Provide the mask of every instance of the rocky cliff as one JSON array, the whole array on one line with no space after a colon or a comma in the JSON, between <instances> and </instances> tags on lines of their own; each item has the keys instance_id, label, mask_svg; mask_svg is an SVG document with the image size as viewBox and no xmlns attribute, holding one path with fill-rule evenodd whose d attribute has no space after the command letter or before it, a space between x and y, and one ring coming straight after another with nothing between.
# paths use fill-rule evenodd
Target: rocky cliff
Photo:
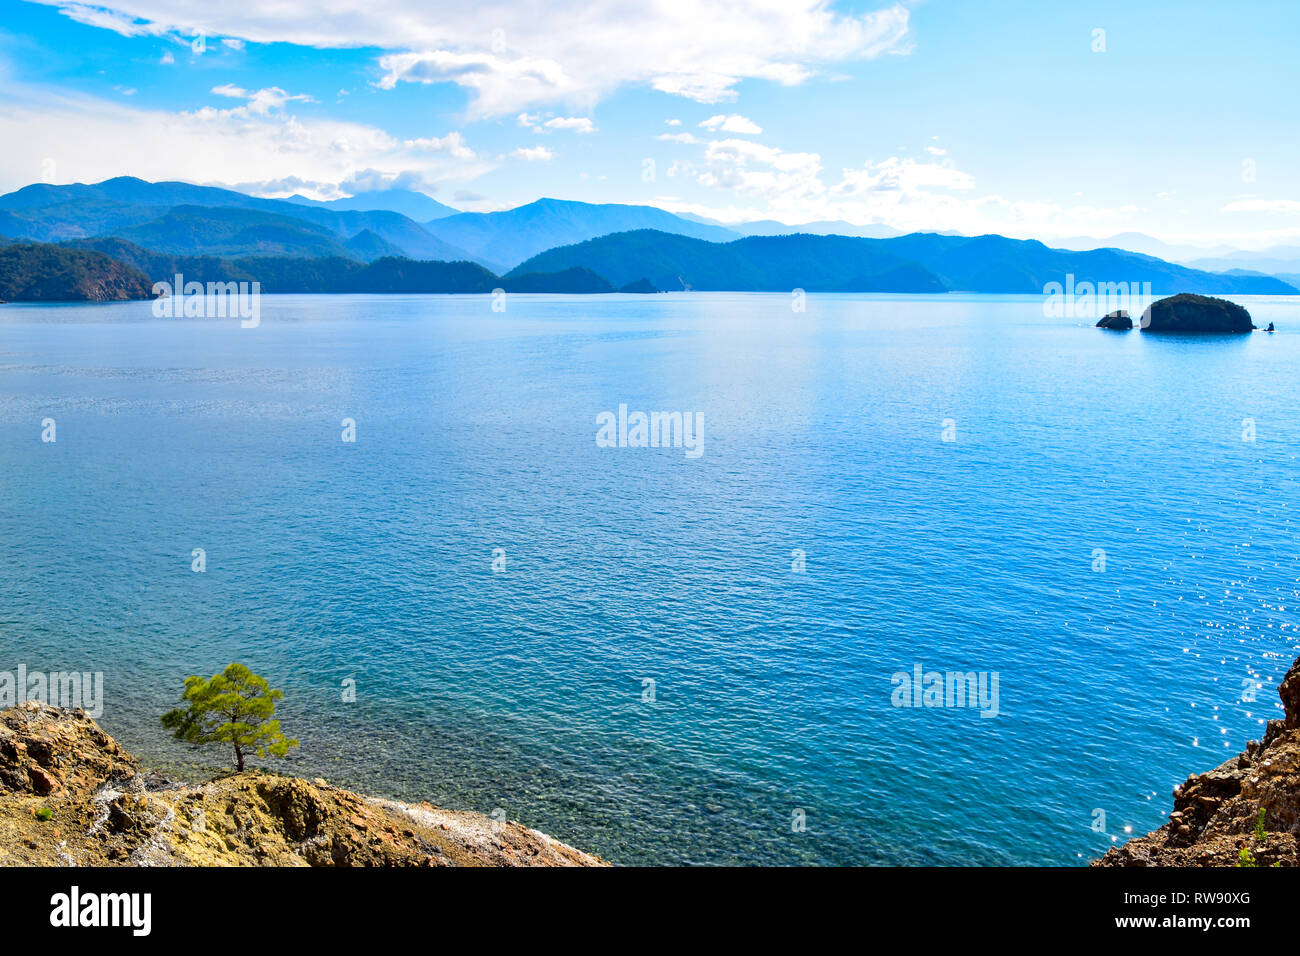
<instances>
[{"instance_id":1,"label":"rocky cliff","mask_svg":"<svg viewBox=\"0 0 1300 956\"><path fill-rule=\"evenodd\" d=\"M1279 689L1284 708L1284 719L1269 721L1262 741L1249 741L1244 752L1205 774L1193 775L1173 791L1174 807L1167 824L1156 831L1110 850L1093 866L1239 866L1245 849L1250 866L1300 866L1300 659L1288 670Z\"/></svg>"},{"instance_id":2,"label":"rocky cliff","mask_svg":"<svg viewBox=\"0 0 1300 956\"><path fill-rule=\"evenodd\" d=\"M0 299L15 302L39 302L82 301L101 302L153 298L152 285L143 273L102 253L45 244L13 244L0 248Z\"/></svg>"},{"instance_id":3,"label":"rocky cliff","mask_svg":"<svg viewBox=\"0 0 1300 956\"><path fill-rule=\"evenodd\" d=\"M605 862L514 822L498 822L483 815L367 797L328 785L254 770L195 785L177 783L146 771L85 713L29 703L0 713L0 865L347 866L586 866Z\"/></svg>"}]
</instances>

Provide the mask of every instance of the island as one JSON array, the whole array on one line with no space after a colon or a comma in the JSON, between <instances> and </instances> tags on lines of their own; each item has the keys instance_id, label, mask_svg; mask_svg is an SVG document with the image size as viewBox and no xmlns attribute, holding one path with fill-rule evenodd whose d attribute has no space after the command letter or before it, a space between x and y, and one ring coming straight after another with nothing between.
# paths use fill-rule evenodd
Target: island
<instances>
[{"instance_id":1,"label":"island","mask_svg":"<svg viewBox=\"0 0 1300 956\"><path fill-rule=\"evenodd\" d=\"M1230 334L1249 332L1255 329L1248 311L1241 306L1224 299L1189 293L1183 293L1153 302L1143 313L1140 324L1142 332L1161 333Z\"/></svg>"}]
</instances>

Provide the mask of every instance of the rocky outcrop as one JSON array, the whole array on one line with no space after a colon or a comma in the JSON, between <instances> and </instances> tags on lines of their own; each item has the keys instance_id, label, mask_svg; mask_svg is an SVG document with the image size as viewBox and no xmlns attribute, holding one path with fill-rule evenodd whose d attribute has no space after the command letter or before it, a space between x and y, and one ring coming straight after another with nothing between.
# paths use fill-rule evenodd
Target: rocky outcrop
<instances>
[{"instance_id":1,"label":"rocky outcrop","mask_svg":"<svg viewBox=\"0 0 1300 956\"><path fill-rule=\"evenodd\" d=\"M1153 302L1143 313L1140 322L1143 332L1216 334L1249 332L1255 329L1247 309L1227 300L1188 293L1184 293Z\"/></svg>"},{"instance_id":2,"label":"rocky outcrop","mask_svg":"<svg viewBox=\"0 0 1300 956\"><path fill-rule=\"evenodd\" d=\"M1279 689L1284 708L1284 719L1269 721L1262 741L1249 741L1244 752L1205 774L1193 775L1173 791L1174 808L1165 827L1110 850L1093 866L1239 866L1244 848L1253 866L1300 866L1300 659L1287 672ZM1256 836L1257 827L1262 828L1263 838Z\"/></svg>"},{"instance_id":3,"label":"rocky outcrop","mask_svg":"<svg viewBox=\"0 0 1300 956\"><path fill-rule=\"evenodd\" d=\"M0 865L341 866L603 866L603 861L514 822L500 822L479 814L367 797L328 784L257 771L235 774L202 784L180 784L146 771L86 714L30 703L0 713Z\"/></svg>"},{"instance_id":4,"label":"rocky outcrop","mask_svg":"<svg viewBox=\"0 0 1300 956\"><path fill-rule=\"evenodd\" d=\"M1096 327L1105 329L1126 331L1133 329L1133 322L1128 312L1124 310L1118 310L1108 314L1096 322Z\"/></svg>"}]
</instances>

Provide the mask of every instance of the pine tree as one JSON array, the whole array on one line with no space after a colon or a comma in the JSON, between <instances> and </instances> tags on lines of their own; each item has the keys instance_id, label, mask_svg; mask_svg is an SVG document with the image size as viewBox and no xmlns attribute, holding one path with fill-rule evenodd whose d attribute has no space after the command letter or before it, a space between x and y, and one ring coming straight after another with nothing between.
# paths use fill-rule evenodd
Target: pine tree
<instances>
[{"instance_id":1,"label":"pine tree","mask_svg":"<svg viewBox=\"0 0 1300 956\"><path fill-rule=\"evenodd\" d=\"M283 692L270 688L267 681L239 663L231 663L223 672L205 680L197 675L186 678L183 700L188 701L188 706L170 711L161 718L163 725L173 731L175 738L196 745L223 743L232 745L238 772L244 771L246 752L255 753L260 757L284 757L290 748L298 746L298 740L284 737L279 721L271 719L276 701L283 697Z\"/></svg>"}]
</instances>

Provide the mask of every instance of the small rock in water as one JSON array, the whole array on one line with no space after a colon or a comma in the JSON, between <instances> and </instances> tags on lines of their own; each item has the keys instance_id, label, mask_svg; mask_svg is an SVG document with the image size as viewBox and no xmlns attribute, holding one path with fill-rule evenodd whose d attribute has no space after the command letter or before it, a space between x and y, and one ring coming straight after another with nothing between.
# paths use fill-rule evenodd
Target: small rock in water
<instances>
[{"instance_id":1,"label":"small rock in water","mask_svg":"<svg viewBox=\"0 0 1300 956\"><path fill-rule=\"evenodd\" d=\"M1128 312L1124 310L1118 310L1105 316L1096 323L1096 327L1105 329L1126 331L1133 329L1133 322Z\"/></svg>"}]
</instances>

